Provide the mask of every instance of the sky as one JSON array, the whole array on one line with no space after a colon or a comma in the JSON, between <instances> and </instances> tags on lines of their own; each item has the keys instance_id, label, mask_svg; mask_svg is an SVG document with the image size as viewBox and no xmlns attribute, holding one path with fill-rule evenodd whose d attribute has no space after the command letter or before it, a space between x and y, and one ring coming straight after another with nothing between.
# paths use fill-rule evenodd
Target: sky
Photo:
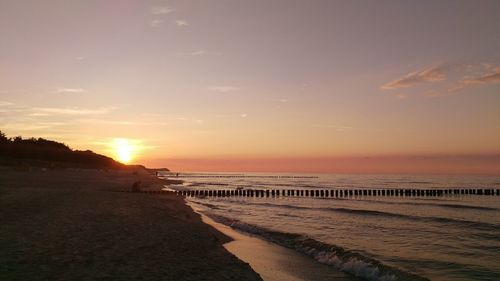
<instances>
[{"instance_id":1,"label":"sky","mask_svg":"<svg viewBox=\"0 0 500 281\"><path fill-rule=\"evenodd\" d=\"M289 172L500 174L500 1L456 1L204 0L154 1L108 0L12 1L0 0L0 129L9 136L40 137L61 141L76 149L88 149L115 157L117 139L127 141L133 151L132 162L181 171L281 171Z\"/></svg>"}]
</instances>

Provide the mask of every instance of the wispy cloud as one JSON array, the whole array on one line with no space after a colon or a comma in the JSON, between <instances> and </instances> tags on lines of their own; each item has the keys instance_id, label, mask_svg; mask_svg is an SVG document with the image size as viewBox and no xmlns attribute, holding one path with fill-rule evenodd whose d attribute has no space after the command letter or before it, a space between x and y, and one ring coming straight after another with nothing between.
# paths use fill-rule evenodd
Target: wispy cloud
<instances>
[{"instance_id":1,"label":"wispy cloud","mask_svg":"<svg viewBox=\"0 0 500 281\"><path fill-rule=\"evenodd\" d=\"M401 99L408 98L411 94L431 98L442 97L454 95L462 92L471 87L478 85L500 83L500 68L491 63L472 63L468 64L458 63L447 63L432 66L422 70L410 73L398 79L383 85L382 89L390 90L405 89L428 82L447 81L437 84L432 84L433 87L424 88L424 91L417 93L413 92L399 93L395 90L395 97Z\"/></svg>"},{"instance_id":2,"label":"wispy cloud","mask_svg":"<svg viewBox=\"0 0 500 281\"><path fill-rule=\"evenodd\" d=\"M185 52L177 53L177 55L182 57L193 56L201 56L209 54L209 52L205 50L195 50L197 51Z\"/></svg>"},{"instance_id":3,"label":"wispy cloud","mask_svg":"<svg viewBox=\"0 0 500 281\"><path fill-rule=\"evenodd\" d=\"M162 15L169 14L175 11L171 7L165 6L154 6L149 8L151 9L149 10L150 14L155 15Z\"/></svg>"},{"instance_id":4,"label":"wispy cloud","mask_svg":"<svg viewBox=\"0 0 500 281\"><path fill-rule=\"evenodd\" d=\"M6 130L25 131L41 130L51 128L52 126L37 123L23 122L14 122L10 123L2 124L2 128Z\"/></svg>"},{"instance_id":5,"label":"wispy cloud","mask_svg":"<svg viewBox=\"0 0 500 281\"><path fill-rule=\"evenodd\" d=\"M25 112L30 109L29 108L25 106L20 105L7 101L0 101L0 113L9 113L7 114L21 113Z\"/></svg>"},{"instance_id":6,"label":"wispy cloud","mask_svg":"<svg viewBox=\"0 0 500 281\"><path fill-rule=\"evenodd\" d=\"M348 130L364 130L364 129L347 126L342 126L326 124L316 124L311 126L318 128L326 128L333 129L337 131L342 132Z\"/></svg>"},{"instance_id":7,"label":"wispy cloud","mask_svg":"<svg viewBox=\"0 0 500 281\"><path fill-rule=\"evenodd\" d=\"M50 116L50 114L49 113L35 112L36 113L32 113L28 114L28 116L35 117L39 117Z\"/></svg>"},{"instance_id":8,"label":"wispy cloud","mask_svg":"<svg viewBox=\"0 0 500 281\"><path fill-rule=\"evenodd\" d=\"M0 101L0 106L9 106L13 105L13 103L5 101Z\"/></svg>"},{"instance_id":9,"label":"wispy cloud","mask_svg":"<svg viewBox=\"0 0 500 281\"><path fill-rule=\"evenodd\" d=\"M163 24L164 20L160 19L154 19L149 22L150 27L157 27Z\"/></svg>"},{"instance_id":10,"label":"wispy cloud","mask_svg":"<svg viewBox=\"0 0 500 281\"><path fill-rule=\"evenodd\" d=\"M16 119L7 120L2 122L2 128L17 131L27 131L44 130L51 129L57 127L68 125L69 124L65 122L45 121L39 121L38 119L26 118L14 118Z\"/></svg>"},{"instance_id":11,"label":"wispy cloud","mask_svg":"<svg viewBox=\"0 0 500 281\"><path fill-rule=\"evenodd\" d=\"M244 113L240 115L241 118L245 118L249 115L245 113Z\"/></svg>"},{"instance_id":12,"label":"wispy cloud","mask_svg":"<svg viewBox=\"0 0 500 281\"><path fill-rule=\"evenodd\" d=\"M189 124L195 123L199 125L202 125L205 121L202 119L198 119L195 117L191 118L182 116L178 116L174 117L165 117L171 120L178 121L180 121L184 123Z\"/></svg>"},{"instance_id":13,"label":"wispy cloud","mask_svg":"<svg viewBox=\"0 0 500 281\"><path fill-rule=\"evenodd\" d=\"M222 55L222 53L218 52L209 51L201 49L199 50L197 50L189 52L185 52L177 53L177 56L182 57L189 57L206 56L215 56Z\"/></svg>"},{"instance_id":14,"label":"wispy cloud","mask_svg":"<svg viewBox=\"0 0 500 281\"><path fill-rule=\"evenodd\" d=\"M453 95L466 89L472 87L479 85L488 84L493 84L500 83L500 68L495 68L492 64L482 64L472 65L468 65L464 68L466 71L458 81L455 81L446 87L441 89L431 90L425 93L424 96L433 98L436 97L443 97Z\"/></svg>"},{"instance_id":15,"label":"wispy cloud","mask_svg":"<svg viewBox=\"0 0 500 281\"><path fill-rule=\"evenodd\" d=\"M409 73L400 78L385 84L381 87L384 89L391 89L406 88L411 87L424 82L433 82L442 81L447 78L443 64L438 64L425 69Z\"/></svg>"},{"instance_id":16,"label":"wispy cloud","mask_svg":"<svg viewBox=\"0 0 500 281\"><path fill-rule=\"evenodd\" d=\"M111 108L86 109L82 108L64 108L44 107L37 107L32 109L37 113L57 114L64 115L101 115L110 113L113 109Z\"/></svg>"},{"instance_id":17,"label":"wispy cloud","mask_svg":"<svg viewBox=\"0 0 500 281\"><path fill-rule=\"evenodd\" d=\"M131 121L115 120L109 120L97 119L88 118L84 119L78 119L77 121L84 123L103 124L110 125L114 125L133 126L139 126L146 125L146 123L140 122Z\"/></svg>"},{"instance_id":18,"label":"wispy cloud","mask_svg":"<svg viewBox=\"0 0 500 281\"><path fill-rule=\"evenodd\" d=\"M58 93L82 93L87 92L87 90L80 88L59 88L55 91Z\"/></svg>"},{"instance_id":19,"label":"wispy cloud","mask_svg":"<svg viewBox=\"0 0 500 281\"><path fill-rule=\"evenodd\" d=\"M226 93L233 92L239 90L239 88L238 87L230 86L212 86L214 87L209 87L209 90L221 93Z\"/></svg>"},{"instance_id":20,"label":"wispy cloud","mask_svg":"<svg viewBox=\"0 0 500 281\"><path fill-rule=\"evenodd\" d=\"M315 124L311 126L317 128L323 128L334 129L334 130L339 132L352 131L381 131L383 130L372 128L366 128L347 126L338 125L328 124Z\"/></svg>"},{"instance_id":21,"label":"wispy cloud","mask_svg":"<svg viewBox=\"0 0 500 281\"><path fill-rule=\"evenodd\" d=\"M207 54L207 51L203 50L197 50L199 51L194 51L190 53L190 55L195 56Z\"/></svg>"},{"instance_id":22,"label":"wispy cloud","mask_svg":"<svg viewBox=\"0 0 500 281\"><path fill-rule=\"evenodd\" d=\"M435 90L430 90L424 93L423 96L430 98L444 97L453 95L461 91L469 86L469 85L466 84L462 82L458 82L450 85L447 87Z\"/></svg>"},{"instance_id":23,"label":"wispy cloud","mask_svg":"<svg viewBox=\"0 0 500 281\"><path fill-rule=\"evenodd\" d=\"M463 83L467 85L481 84L496 83L500 83L500 68L498 68L493 72L486 73L476 78L464 80Z\"/></svg>"},{"instance_id":24,"label":"wispy cloud","mask_svg":"<svg viewBox=\"0 0 500 281\"><path fill-rule=\"evenodd\" d=\"M174 22L177 26L181 27L185 27L190 25L186 20L182 20L178 19L180 20L175 20Z\"/></svg>"}]
</instances>

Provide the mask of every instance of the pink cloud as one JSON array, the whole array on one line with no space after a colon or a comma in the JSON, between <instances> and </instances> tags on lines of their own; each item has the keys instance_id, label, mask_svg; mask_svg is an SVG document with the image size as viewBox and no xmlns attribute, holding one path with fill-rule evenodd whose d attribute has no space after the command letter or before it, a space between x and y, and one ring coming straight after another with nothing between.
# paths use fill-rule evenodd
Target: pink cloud
<instances>
[{"instance_id":1,"label":"pink cloud","mask_svg":"<svg viewBox=\"0 0 500 281\"><path fill-rule=\"evenodd\" d=\"M421 83L428 82L434 82L446 80L447 76L444 68L442 64L432 66L422 70L409 73L402 77L391 82L387 83L382 86L383 89L391 89L406 88L414 86Z\"/></svg>"}]
</instances>

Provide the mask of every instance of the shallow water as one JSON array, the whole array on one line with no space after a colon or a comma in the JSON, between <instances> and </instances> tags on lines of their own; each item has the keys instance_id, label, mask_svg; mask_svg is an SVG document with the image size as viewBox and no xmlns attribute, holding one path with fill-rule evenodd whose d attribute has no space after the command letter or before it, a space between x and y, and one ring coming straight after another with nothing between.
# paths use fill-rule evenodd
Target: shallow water
<instances>
[{"instance_id":1,"label":"shallow water","mask_svg":"<svg viewBox=\"0 0 500 281\"><path fill-rule=\"evenodd\" d=\"M437 197L389 197L317 198L295 197L257 198L226 197L222 198L190 198L204 213L218 221L242 230L258 234L272 241L305 253L321 262L368 280L418 280L426 278L434 280L500 280L500 196L481 196L457 195ZM185 184L173 188L180 189L230 189L234 188L263 189L304 189L372 188L500 188L500 177L470 176L345 175L304 175L280 174L288 177L274 178L267 174L247 174L243 178L213 177L219 174L206 174L202 177L186 174Z\"/></svg>"}]
</instances>

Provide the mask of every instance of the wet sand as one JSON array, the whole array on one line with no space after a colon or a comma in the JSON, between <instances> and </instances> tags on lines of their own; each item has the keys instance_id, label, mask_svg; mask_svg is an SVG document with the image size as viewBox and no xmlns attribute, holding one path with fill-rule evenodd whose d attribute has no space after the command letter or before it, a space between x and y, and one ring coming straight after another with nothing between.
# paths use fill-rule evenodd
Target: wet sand
<instances>
[{"instance_id":1,"label":"wet sand","mask_svg":"<svg viewBox=\"0 0 500 281\"><path fill-rule=\"evenodd\" d=\"M216 222L202 214L202 220L227 235L234 239L223 246L232 253L249 264L266 281L288 281L292 280L297 281L334 280L345 281L349 281L362 280L357 278L336 270L328 266L319 263L307 256L290 249L275 244L264 240L258 237L235 230L227 226Z\"/></svg>"},{"instance_id":2,"label":"wet sand","mask_svg":"<svg viewBox=\"0 0 500 281\"><path fill-rule=\"evenodd\" d=\"M21 172L0 166L0 280L262 280L251 267L228 252L223 246L230 238L202 222L199 215L193 212L180 197L173 195L119 192L130 189L134 181L140 180L145 189L160 189L163 183L143 170L134 175L131 171L66 170Z\"/></svg>"}]
</instances>

